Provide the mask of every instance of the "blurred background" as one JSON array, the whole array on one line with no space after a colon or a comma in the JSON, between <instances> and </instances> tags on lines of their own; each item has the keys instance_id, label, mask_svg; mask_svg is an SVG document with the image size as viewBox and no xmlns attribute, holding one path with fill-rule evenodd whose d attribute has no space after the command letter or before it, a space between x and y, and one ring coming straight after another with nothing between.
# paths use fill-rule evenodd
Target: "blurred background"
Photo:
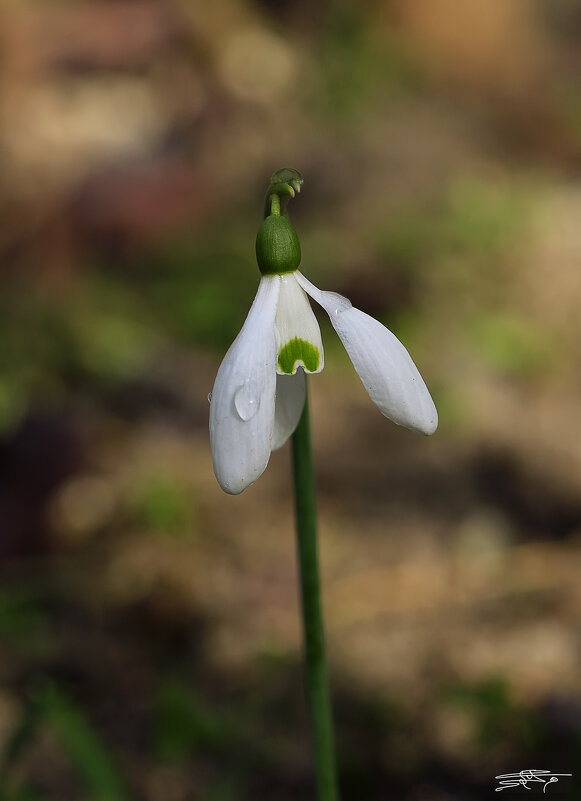
<instances>
[{"instance_id":1,"label":"blurred background","mask_svg":"<svg viewBox=\"0 0 581 801\"><path fill-rule=\"evenodd\" d=\"M288 206L304 250L302 271L319 286L340 292L393 329L411 351L439 407L441 428L430 440L395 427L372 406L327 320L321 317L327 369L311 381L326 618L344 801L490 799L496 775L533 767L572 773L581 763L581 422L581 223L581 11L576 0L321 0L217 0L3 1L0 19L0 797L5 801L296 801L314 796L303 692L288 448L276 453L261 480L237 499L223 494L212 475L207 428L209 392L222 356L241 326L259 282L253 250L269 175L285 165L303 171L303 194Z\"/></svg>"}]
</instances>

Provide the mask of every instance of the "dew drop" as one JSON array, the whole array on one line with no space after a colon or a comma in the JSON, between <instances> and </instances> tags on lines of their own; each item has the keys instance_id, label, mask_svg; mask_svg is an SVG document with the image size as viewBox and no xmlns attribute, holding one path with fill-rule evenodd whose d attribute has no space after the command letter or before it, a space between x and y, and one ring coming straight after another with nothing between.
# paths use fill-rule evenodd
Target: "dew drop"
<instances>
[{"instance_id":1,"label":"dew drop","mask_svg":"<svg viewBox=\"0 0 581 801\"><path fill-rule=\"evenodd\" d=\"M208 399L208 403L211 403L212 399L212 392L209 392L207 398Z\"/></svg>"},{"instance_id":2,"label":"dew drop","mask_svg":"<svg viewBox=\"0 0 581 801\"><path fill-rule=\"evenodd\" d=\"M236 392L234 398L234 403L237 413L242 421L246 422L250 420L257 414L260 403L260 399L257 392L252 389L247 381Z\"/></svg>"},{"instance_id":3,"label":"dew drop","mask_svg":"<svg viewBox=\"0 0 581 801\"><path fill-rule=\"evenodd\" d=\"M326 292L327 300L327 304L325 307L329 314L336 316L352 308L352 304L348 299L337 293L331 292Z\"/></svg>"}]
</instances>

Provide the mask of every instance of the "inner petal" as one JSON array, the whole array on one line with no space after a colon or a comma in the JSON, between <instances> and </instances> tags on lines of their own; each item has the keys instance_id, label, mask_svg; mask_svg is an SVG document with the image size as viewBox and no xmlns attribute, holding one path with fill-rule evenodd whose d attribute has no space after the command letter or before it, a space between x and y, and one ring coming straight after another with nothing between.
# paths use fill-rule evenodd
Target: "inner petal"
<instances>
[{"instance_id":1,"label":"inner petal","mask_svg":"<svg viewBox=\"0 0 581 801\"><path fill-rule=\"evenodd\" d=\"M319 325L309 303L307 296L296 280L294 273L280 275L281 286L275 324L275 329L277 348L277 372L282 375L294 375L301 365L307 373L316 373L322 371L324 364L324 355Z\"/></svg>"}]
</instances>

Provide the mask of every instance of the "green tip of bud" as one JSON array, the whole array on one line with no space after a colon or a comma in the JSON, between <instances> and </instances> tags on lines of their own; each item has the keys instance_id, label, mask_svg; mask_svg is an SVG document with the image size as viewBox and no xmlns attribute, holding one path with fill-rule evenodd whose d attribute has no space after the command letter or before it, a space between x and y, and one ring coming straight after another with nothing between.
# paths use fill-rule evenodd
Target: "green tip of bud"
<instances>
[{"instance_id":1,"label":"green tip of bud","mask_svg":"<svg viewBox=\"0 0 581 801\"><path fill-rule=\"evenodd\" d=\"M269 190L269 194L275 194L288 193L291 197L300 192L303 181L303 177L299 171L291 168L283 168L276 171L271 177Z\"/></svg>"},{"instance_id":2,"label":"green tip of bud","mask_svg":"<svg viewBox=\"0 0 581 801\"><path fill-rule=\"evenodd\" d=\"M266 218L259 229L256 240L256 255L259 268L263 275L280 274L292 272L298 268L301 260L301 252L298 237L288 217L271 215Z\"/></svg>"},{"instance_id":3,"label":"green tip of bud","mask_svg":"<svg viewBox=\"0 0 581 801\"><path fill-rule=\"evenodd\" d=\"M293 198L300 192L303 181L301 173L297 170L290 168L283 168L275 172L271 177L265 200L265 209L264 216L275 215L286 215L286 206L289 199Z\"/></svg>"}]
</instances>

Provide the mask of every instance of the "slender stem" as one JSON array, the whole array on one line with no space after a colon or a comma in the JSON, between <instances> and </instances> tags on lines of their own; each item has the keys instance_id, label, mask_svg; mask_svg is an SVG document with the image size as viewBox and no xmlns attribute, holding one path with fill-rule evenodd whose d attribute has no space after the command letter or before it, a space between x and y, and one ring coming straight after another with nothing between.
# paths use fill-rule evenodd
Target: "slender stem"
<instances>
[{"instance_id":1,"label":"slender stem","mask_svg":"<svg viewBox=\"0 0 581 801\"><path fill-rule=\"evenodd\" d=\"M298 427L292 437L292 444L296 521L306 668L307 695L309 704L318 796L318 801L338 801L338 791L335 761L333 727L327 673L318 556L315 488L309 418L308 392Z\"/></svg>"},{"instance_id":2,"label":"slender stem","mask_svg":"<svg viewBox=\"0 0 581 801\"><path fill-rule=\"evenodd\" d=\"M280 195L274 193L269 196L270 204L269 215L280 216L281 212L281 206Z\"/></svg>"}]
</instances>

